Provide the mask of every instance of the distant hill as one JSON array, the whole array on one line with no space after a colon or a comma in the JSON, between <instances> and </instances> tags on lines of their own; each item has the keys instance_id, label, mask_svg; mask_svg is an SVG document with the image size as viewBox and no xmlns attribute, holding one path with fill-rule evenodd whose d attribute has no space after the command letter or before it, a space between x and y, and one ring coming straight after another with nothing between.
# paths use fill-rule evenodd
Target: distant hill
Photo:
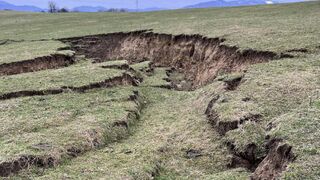
<instances>
[{"instance_id":1,"label":"distant hill","mask_svg":"<svg viewBox=\"0 0 320 180\"><path fill-rule=\"evenodd\" d=\"M2 1L0 1L0 10L7 10L20 11L24 11L39 12L43 11L44 10L40 8L35 6L30 6L26 5L20 6L15 5Z\"/></svg>"},{"instance_id":2,"label":"distant hill","mask_svg":"<svg viewBox=\"0 0 320 180\"><path fill-rule=\"evenodd\" d=\"M230 1L220 0L216 0L214 1L210 1L196 4L187 6L182 8L201 8L220 7L241 6L259 5L264 4L283 3L296 2L303 1L301 0L237 0ZM26 5L19 5L21 6L11 4L0 0L0 10L24 11L36 12L47 11L47 9L42 9L38 7L34 6ZM70 9L71 11L82 12L93 12L108 11L112 7L94 6L81 6ZM150 7L152 8L138 9L139 10L134 9L130 9L124 8L127 12L144 12L155 11L168 10L164 8L154 7Z\"/></svg>"},{"instance_id":3,"label":"distant hill","mask_svg":"<svg viewBox=\"0 0 320 180\"><path fill-rule=\"evenodd\" d=\"M150 7L152 8L140 9L137 11L141 12L145 12L156 11L167 10L169 9L154 7ZM136 12L136 10L135 9L131 9L128 11L132 12Z\"/></svg>"},{"instance_id":4,"label":"distant hill","mask_svg":"<svg viewBox=\"0 0 320 180\"><path fill-rule=\"evenodd\" d=\"M76 7L72 9L73 11L82 12L92 12L107 11L113 8L108 8L100 6L95 7L91 6L79 6L81 7ZM128 12L143 12L156 11L167 10L163 8L153 7L152 8L140 9L136 10L138 9L132 9L122 8Z\"/></svg>"},{"instance_id":5,"label":"distant hill","mask_svg":"<svg viewBox=\"0 0 320 180\"><path fill-rule=\"evenodd\" d=\"M93 12L106 11L107 9L107 8L100 6L78 6L80 7L76 7L72 9L73 11L82 12Z\"/></svg>"},{"instance_id":6,"label":"distant hill","mask_svg":"<svg viewBox=\"0 0 320 180\"><path fill-rule=\"evenodd\" d=\"M231 1L218 0L214 1L210 1L196 4L184 7L187 8L200 8L217 7L222 7L239 6L258 5L263 4L268 4L273 1L256 0L247 0L235 1Z\"/></svg>"}]
</instances>

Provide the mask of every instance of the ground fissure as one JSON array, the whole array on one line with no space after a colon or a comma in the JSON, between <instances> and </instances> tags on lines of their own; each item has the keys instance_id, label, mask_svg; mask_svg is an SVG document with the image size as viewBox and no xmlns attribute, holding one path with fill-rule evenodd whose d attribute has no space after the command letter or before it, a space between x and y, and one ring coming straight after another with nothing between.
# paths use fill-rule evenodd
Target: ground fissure
<instances>
[{"instance_id":1,"label":"ground fissure","mask_svg":"<svg viewBox=\"0 0 320 180\"><path fill-rule=\"evenodd\" d=\"M94 63L97 63L112 60L121 60L126 59L132 64L147 61L151 62L148 71L153 75L154 69L162 67L169 68L166 73L168 77L163 79L171 84L169 85L158 85L149 87L159 87L180 90L194 90L210 83L214 81L219 75L234 72L244 72L249 65L253 64L266 62L283 57L285 55L268 51L244 50L240 51L238 47L223 45L224 39L204 37L200 35L180 35L160 34L147 31L134 31L136 32L117 33L60 39L62 42L70 44L70 49L74 51L78 55L84 55L88 58L94 59ZM268 154L264 157L255 157L256 144L247 145L246 152L238 152L234 150L232 143L228 145L234 156L229 167L245 167L255 172L252 177L254 179L269 177L275 178L292 159L291 148L286 145L283 151L282 146L272 145L268 150ZM121 77L117 77L100 82L78 87L62 87L58 89L52 89L41 91L23 91L10 93L0 96L1 100L20 97L40 95L59 94L69 90L75 92L84 92L91 89L106 87L112 87L116 85L137 85L143 80L124 73ZM244 116L238 120L230 122L219 122L219 115L212 109L219 96L216 96L209 104L205 113L210 122L216 129L219 134L223 136L229 131L236 129L242 124L248 121L258 122L260 114L252 114L248 116ZM233 78L224 80L226 91L235 91L242 81L244 75ZM12 72L5 72L4 75L8 75L54 68L60 65L55 66L41 67L35 69L19 70ZM119 69L134 72L135 70L128 65L113 65L101 66L101 68L112 69ZM129 122L121 120L113 124L114 127L128 128ZM83 152L75 148L71 148L69 152L71 156L75 157ZM279 162L271 158L272 154L278 153L280 158L284 157ZM192 149L191 154L197 158L203 155L198 155L200 151ZM275 163L280 163L280 165L272 165ZM270 158L271 160L271 165L268 164ZM284 153L288 158L282 156ZM94 140L93 144L99 141ZM275 170L276 167L281 170Z\"/></svg>"},{"instance_id":2,"label":"ground fissure","mask_svg":"<svg viewBox=\"0 0 320 180\"><path fill-rule=\"evenodd\" d=\"M73 55L55 54L53 54L48 56L38 57L33 59L21 61L9 63L0 64L0 76L9 75L19 74L23 73L39 71L49 69L53 69L66 67L71 65L75 63L75 56Z\"/></svg>"},{"instance_id":3,"label":"ground fissure","mask_svg":"<svg viewBox=\"0 0 320 180\"><path fill-rule=\"evenodd\" d=\"M266 51L245 50L241 51L236 47L223 45L224 39L216 38L209 38L198 35L175 35L154 33L147 30L145 31L139 31L123 33L116 33L61 39L61 42L70 43L71 49L80 55L95 59L95 62L101 62L116 59L126 59L131 63L135 63L147 60L151 62L150 66L152 70L157 67L165 67L170 68L167 72L167 76L164 80L170 83L170 85L166 85L154 86L163 88L181 90L194 90L211 82L221 74L227 74L233 72L239 72L246 73L245 69L252 64L261 63L280 58L290 56L282 53L280 55L272 52ZM266 164L269 158L277 152L278 144L266 148L267 154L262 157L256 156L257 145L253 144L249 144L244 152L237 152L234 148L232 142L228 142L229 149L234 155L230 167L245 167L254 172L252 179L276 178L286 165L292 158L291 148L286 148L285 153L279 152L279 159L287 159L285 160L272 160ZM219 134L223 136L229 131L236 129L242 124L248 121L254 122L258 122L261 117L261 114L250 114L235 121L224 122L219 120L219 116L212 108L219 98L217 95L209 104L205 114L206 114L209 121L216 129ZM223 80L225 84L225 90L230 91L234 91L240 84L243 78L244 74L243 75ZM122 66L112 66L111 68L129 68ZM281 165L273 165L277 163Z\"/></svg>"},{"instance_id":4,"label":"ground fissure","mask_svg":"<svg viewBox=\"0 0 320 180\"><path fill-rule=\"evenodd\" d=\"M267 134L263 147L258 147L255 143L247 144L243 150L239 150L235 148L234 142L225 140L226 145L233 156L229 165L227 166L230 168L234 168L243 167L254 173L249 178L253 180L264 179L277 179L285 169L287 165L295 159L295 155L294 155L292 150L292 146L282 142L282 139L275 138L271 139ZM206 109L205 114L208 121L212 126L220 135L220 136L224 137L228 131L231 131L239 128L240 125L245 123L248 121L258 122L263 117L259 114L250 114L241 118L237 120L231 121L220 121L219 114L215 110L214 106L221 96L215 95L209 103ZM258 149L263 149L264 153L262 155L258 153Z\"/></svg>"},{"instance_id":5,"label":"ground fissure","mask_svg":"<svg viewBox=\"0 0 320 180\"><path fill-rule=\"evenodd\" d=\"M70 142L70 144L65 144L66 151L60 151L62 150L56 152L53 150L44 155L32 155L24 154L10 160L5 161L0 163L0 177L7 177L20 171L34 167L42 168L46 168L55 167L68 159L72 159L77 157L80 155L93 150L96 149L102 148L108 144L118 141L130 135L130 131L140 118L140 115L145 105L145 101L143 96L137 91L133 91L132 95L126 98L126 100L135 103L135 108L131 110L127 110L124 117L114 122L110 125L109 129L105 129L102 133L97 130L93 129L88 130L85 132L86 136L84 141L79 144ZM31 147L39 150L43 150L47 149L47 145L50 148L48 144L36 144Z\"/></svg>"},{"instance_id":6,"label":"ground fissure","mask_svg":"<svg viewBox=\"0 0 320 180\"><path fill-rule=\"evenodd\" d=\"M71 49L80 55L84 55L89 58L94 58L96 62L119 59L126 59L131 63L141 62L147 60L152 62L152 67L168 67L173 68L178 72L184 75L183 80L191 83L190 89L194 89L210 83L220 74L244 70L248 65L258 63L266 62L284 56L268 51L257 51L251 49L240 51L238 47L223 45L224 39L218 38L210 38L199 35L175 35L154 33L148 30L142 30L144 31L124 32L88 36L60 39L62 42L71 44Z\"/></svg>"},{"instance_id":7,"label":"ground fissure","mask_svg":"<svg viewBox=\"0 0 320 180\"><path fill-rule=\"evenodd\" d=\"M142 78L138 77L134 75L131 75L127 73L123 73L122 75L107 79L103 81L94 83L91 83L87 85L76 87L70 86L66 86L54 89L38 90L29 90L13 92L8 93L0 95L0 100L5 100L9 99L22 97L39 96L51 95L58 94L66 92L76 92L81 93L92 89L105 88L109 88L117 86L131 85L136 86L140 83L142 82Z\"/></svg>"}]
</instances>

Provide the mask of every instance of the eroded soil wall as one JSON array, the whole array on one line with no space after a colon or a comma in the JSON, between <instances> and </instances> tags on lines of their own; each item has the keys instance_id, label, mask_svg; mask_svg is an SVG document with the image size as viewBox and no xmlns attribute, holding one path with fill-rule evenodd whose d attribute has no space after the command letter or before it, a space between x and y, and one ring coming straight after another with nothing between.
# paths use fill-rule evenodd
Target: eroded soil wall
<instances>
[{"instance_id":1,"label":"eroded soil wall","mask_svg":"<svg viewBox=\"0 0 320 180\"><path fill-rule=\"evenodd\" d=\"M179 35L161 34L145 31L125 32L71 38L60 40L66 43L70 43L73 50L78 54L85 55L89 58L93 58L98 62L112 60L125 59L132 63L148 60L153 62L153 66L160 67L171 67L185 74L185 79L192 82L192 87L195 88L206 84L215 79L219 72L224 72L241 71L250 64L265 62L273 59L277 57L276 53L265 51L246 50L241 51L236 47L226 46L221 43L225 40L218 38L210 38L199 35Z\"/></svg>"},{"instance_id":2,"label":"eroded soil wall","mask_svg":"<svg viewBox=\"0 0 320 180\"><path fill-rule=\"evenodd\" d=\"M11 75L30 72L38 71L48 69L53 69L61 67L65 67L75 63L75 59L74 56L70 56L61 54L55 54L48 56L38 57L34 59L27 60L15 62L10 63L0 64L0 76L7 75Z\"/></svg>"}]
</instances>

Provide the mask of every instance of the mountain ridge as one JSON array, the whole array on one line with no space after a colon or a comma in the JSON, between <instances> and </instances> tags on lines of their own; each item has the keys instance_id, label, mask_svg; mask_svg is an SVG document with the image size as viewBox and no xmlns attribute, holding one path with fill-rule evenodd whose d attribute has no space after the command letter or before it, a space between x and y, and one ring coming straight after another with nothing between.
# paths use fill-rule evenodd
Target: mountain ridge
<instances>
[{"instance_id":1,"label":"mountain ridge","mask_svg":"<svg viewBox=\"0 0 320 180\"><path fill-rule=\"evenodd\" d=\"M258 5L264 4L268 4L273 1L257 0L251 0L235 1L231 1L217 0L215 1L211 1L194 4L195 5L186 6L183 8L202 8L219 7L224 7L241 6Z\"/></svg>"},{"instance_id":2,"label":"mountain ridge","mask_svg":"<svg viewBox=\"0 0 320 180\"><path fill-rule=\"evenodd\" d=\"M0 10L10 10L21 11L25 11L40 12L44 10L40 8L35 6L25 5L20 6L11 4L7 2L3 1L0 1Z\"/></svg>"}]
</instances>

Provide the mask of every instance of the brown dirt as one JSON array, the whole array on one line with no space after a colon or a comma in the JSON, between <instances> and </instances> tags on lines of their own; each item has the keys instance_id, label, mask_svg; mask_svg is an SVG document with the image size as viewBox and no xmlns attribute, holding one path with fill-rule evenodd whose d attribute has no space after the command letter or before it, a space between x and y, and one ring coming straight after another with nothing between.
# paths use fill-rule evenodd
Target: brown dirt
<instances>
[{"instance_id":1,"label":"brown dirt","mask_svg":"<svg viewBox=\"0 0 320 180\"><path fill-rule=\"evenodd\" d=\"M254 171L258 165L262 160L262 159L256 156L256 154L257 146L254 144L248 144L243 152L239 152L235 150L235 148L233 144L229 142L227 145L232 153L233 155L231 163L227 166L230 168L233 168L244 167L251 171Z\"/></svg>"},{"instance_id":2,"label":"brown dirt","mask_svg":"<svg viewBox=\"0 0 320 180\"><path fill-rule=\"evenodd\" d=\"M294 52L307 53L309 52L308 49L304 48L295 48L297 49L292 49L285 51L288 52Z\"/></svg>"},{"instance_id":3,"label":"brown dirt","mask_svg":"<svg viewBox=\"0 0 320 180\"><path fill-rule=\"evenodd\" d=\"M39 90L40 91L35 90L25 91L21 91L13 92L1 95L0 96L0 100L4 100L22 97L50 95L73 91L73 92L77 92L81 93L92 89L103 88L108 88L117 86L122 85L132 85L136 86L142 81L141 78L136 77L130 75L126 73L121 74L123 75L107 79L103 81L82 86L78 87L71 87L73 86L67 87L62 87L57 89Z\"/></svg>"},{"instance_id":4,"label":"brown dirt","mask_svg":"<svg viewBox=\"0 0 320 180\"><path fill-rule=\"evenodd\" d=\"M41 57L38 57L34 59L15 62L9 63L5 63L0 65L0 76L7 75L11 75L23 73L31 72L49 69L54 69L64 67L66 67L75 63L75 57L73 56L64 55L60 54L53 54L53 55Z\"/></svg>"},{"instance_id":5,"label":"brown dirt","mask_svg":"<svg viewBox=\"0 0 320 180\"><path fill-rule=\"evenodd\" d=\"M225 82L225 89L231 91L237 90L236 89L240 84L243 78L243 76L239 77L238 77L228 80L223 81Z\"/></svg>"},{"instance_id":6,"label":"brown dirt","mask_svg":"<svg viewBox=\"0 0 320 180\"><path fill-rule=\"evenodd\" d=\"M221 72L226 72L241 71L251 64L264 62L281 57L275 53L267 51L246 50L240 51L237 47L224 45L221 43L225 40L218 38L210 38L199 35L179 35L161 34L145 31L136 31L134 32L125 32L79 37L60 39L63 42L70 43L72 49L78 54L84 55L89 58L95 58L97 62L102 61L122 59L127 59L131 63L148 60L152 62L153 67L170 67L174 68L185 75L186 81L191 81L193 89L207 84L216 78L217 74Z\"/></svg>"},{"instance_id":7,"label":"brown dirt","mask_svg":"<svg viewBox=\"0 0 320 180\"><path fill-rule=\"evenodd\" d=\"M54 162L52 158L48 157L39 157L31 155L23 155L17 159L9 162L4 162L0 164L0 177L6 177L10 175L11 174L16 173L23 169L29 168L30 166L49 167L53 166L54 164Z\"/></svg>"},{"instance_id":8,"label":"brown dirt","mask_svg":"<svg viewBox=\"0 0 320 180\"><path fill-rule=\"evenodd\" d=\"M279 176L282 171L284 171L287 166L288 163L294 161L295 157L292 151L292 147L287 144L281 143L282 139L274 139L270 140L266 147L268 150L268 154L258 166L251 177L252 180L274 180L278 179Z\"/></svg>"}]
</instances>

